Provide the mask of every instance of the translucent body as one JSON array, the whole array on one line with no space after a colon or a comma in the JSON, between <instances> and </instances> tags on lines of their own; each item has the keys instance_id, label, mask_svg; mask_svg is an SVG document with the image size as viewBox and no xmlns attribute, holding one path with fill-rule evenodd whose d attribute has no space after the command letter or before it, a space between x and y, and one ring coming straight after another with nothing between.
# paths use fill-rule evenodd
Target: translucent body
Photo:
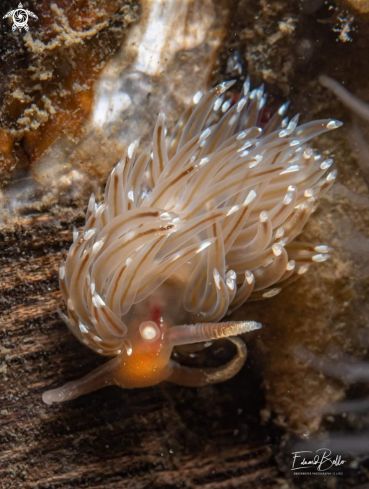
<instances>
[{"instance_id":1,"label":"translucent body","mask_svg":"<svg viewBox=\"0 0 369 489\"><path fill-rule=\"evenodd\" d=\"M60 287L68 309L68 324L78 339L97 352L115 358L82 380L44 394L45 402L61 401L109 384L116 384L129 388L153 385L164 380L190 385L201 385L229 378L240 369L246 357L246 350L238 338L231 339L238 351L235 359L217 372L183 368L170 359L173 347L237 335L261 327L252 321L219 323L226 314L241 306L247 300L271 297L307 270L310 263L323 261L329 257L329 247L294 242L313 210L317 197L328 190L335 180L336 172L330 170L332 160L324 160L304 145L309 139L339 126L340 122L329 120L317 121L298 126L296 117L289 122L284 117L287 106L282 106L263 129L259 127L265 100L262 88L249 92L246 82L243 95L235 105L222 99L224 92L234 83L228 82L215 87L183 115L170 139L166 138L163 113L159 115L153 137L151 155L139 151L137 142L130 145L126 154L113 170L106 185L105 200L97 205L93 196L89 202L84 230L75 234L75 240L60 271Z\"/></svg>"}]
</instances>

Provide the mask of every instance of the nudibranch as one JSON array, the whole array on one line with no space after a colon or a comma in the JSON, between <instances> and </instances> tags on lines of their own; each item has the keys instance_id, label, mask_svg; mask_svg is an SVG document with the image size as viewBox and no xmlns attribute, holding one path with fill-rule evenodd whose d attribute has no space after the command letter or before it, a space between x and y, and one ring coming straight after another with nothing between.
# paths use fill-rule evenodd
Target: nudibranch
<instances>
[{"instance_id":1,"label":"nudibranch","mask_svg":"<svg viewBox=\"0 0 369 489\"><path fill-rule=\"evenodd\" d=\"M65 322L78 339L96 352L113 358L84 377L43 394L44 403L61 402L109 385L131 388L150 386L166 381L188 386L200 386L229 379L239 371L247 357L246 345L237 336L262 327L254 321L220 321L247 301L273 297L307 270L311 263L325 261L330 255L328 246L295 241L316 206L317 198L330 188L336 177L332 158L324 159L305 144L311 139L342 124L335 120L318 120L298 126L298 115L289 120L285 116L289 104L285 104L263 125L262 118L266 100L263 87L251 91L248 79L234 104L226 92L235 82L223 82L201 97L196 93L193 106L185 112L169 138L166 133L164 113L159 114L153 134L152 148L146 153L136 141L130 145L121 161L114 168L106 184L104 200L97 204L93 195L89 201L84 229L74 232L74 241L60 270L60 287L68 312ZM176 361L172 350L180 345L205 344L220 338L228 338L236 347L236 354L230 362L218 368L191 368Z\"/></svg>"}]
</instances>

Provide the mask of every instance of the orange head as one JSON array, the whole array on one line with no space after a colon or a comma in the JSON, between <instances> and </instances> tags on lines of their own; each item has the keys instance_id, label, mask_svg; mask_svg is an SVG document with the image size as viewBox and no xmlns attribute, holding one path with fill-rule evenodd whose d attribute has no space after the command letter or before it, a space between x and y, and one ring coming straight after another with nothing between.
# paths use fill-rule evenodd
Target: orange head
<instances>
[{"instance_id":1,"label":"orange head","mask_svg":"<svg viewBox=\"0 0 369 489\"><path fill-rule=\"evenodd\" d=\"M154 385L164 380L170 373L168 365L173 346L165 337L165 329L162 325L158 326L154 321L143 321L131 337L132 350L122 352L119 356L119 367L114 370L115 383L123 387L128 388L142 387Z\"/></svg>"}]
</instances>

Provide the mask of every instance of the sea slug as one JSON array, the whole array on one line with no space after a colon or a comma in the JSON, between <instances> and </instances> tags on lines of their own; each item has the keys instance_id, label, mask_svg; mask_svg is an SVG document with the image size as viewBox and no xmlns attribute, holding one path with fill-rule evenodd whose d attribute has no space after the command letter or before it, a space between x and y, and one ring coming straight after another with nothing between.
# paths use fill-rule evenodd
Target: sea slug
<instances>
[{"instance_id":1,"label":"sea slug","mask_svg":"<svg viewBox=\"0 0 369 489\"><path fill-rule=\"evenodd\" d=\"M332 159L324 159L306 145L307 141L326 131L339 127L341 123L335 120L318 120L298 126L298 115L289 120L285 116L289 104L284 104L265 125L261 122L266 100L263 87L251 91L248 79L236 103L225 93L235 82L223 82L203 96L195 95L193 106L186 111L169 138L166 134L164 113L160 113L154 130L151 152L145 152L136 141L129 146L125 155L112 171L106 185L104 201L97 204L93 195L88 204L84 229L74 233L74 241L60 270L60 287L69 314L63 318L77 338L96 352L113 358L83 378L42 394L45 403L62 402L111 384L127 388L150 386L165 381L191 386L199 386L228 379L240 370L246 358L246 346L237 335L262 327L254 321L219 322L228 314L249 300L270 298L306 271L312 262L322 262L329 258L329 247L295 241L316 206L317 198L330 188L336 177ZM172 358L173 347L211 341L227 337L236 346L237 354L229 363L218 368L191 368L182 366Z\"/></svg>"}]
</instances>

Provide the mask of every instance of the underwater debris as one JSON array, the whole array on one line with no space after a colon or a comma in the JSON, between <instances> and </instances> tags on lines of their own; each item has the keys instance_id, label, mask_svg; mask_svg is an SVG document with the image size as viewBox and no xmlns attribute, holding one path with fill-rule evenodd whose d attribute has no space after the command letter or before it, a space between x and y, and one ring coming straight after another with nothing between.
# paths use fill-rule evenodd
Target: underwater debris
<instances>
[{"instance_id":1,"label":"underwater debris","mask_svg":"<svg viewBox=\"0 0 369 489\"><path fill-rule=\"evenodd\" d=\"M340 100L342 104L346 106L356 118L354 116L352 126L349 130L348 140L352 148L357 156L357 160L366 182L369 186L369 167L368 163L369 145L365 138L358 122L357 117L369 122L369 104L364 102L359 98L352 94L337 81L327 76L323 75L319 77L320 83L327 88Z\"/></svg>"}]
</instances>

